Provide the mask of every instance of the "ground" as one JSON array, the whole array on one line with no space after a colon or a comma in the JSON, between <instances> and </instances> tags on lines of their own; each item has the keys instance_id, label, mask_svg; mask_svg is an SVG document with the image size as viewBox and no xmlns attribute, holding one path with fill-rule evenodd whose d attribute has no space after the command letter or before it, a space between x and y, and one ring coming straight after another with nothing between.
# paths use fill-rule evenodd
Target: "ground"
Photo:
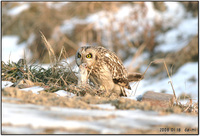
<instances>
[{"instance_id":1,"label":"ground","mask_svg":"<svg viewBox=\"0 0 200 136\"><path fill-rule=\"evenodd\" d=\"M91 134L198 134L198 87L199 83L198 70L198 63L199 59L198 48L198 2L191 2L2 2L2 59L1 63L2 91L2 134L75 134L80 133ZM132 90L126 90L128 97L120 97L114 94L109 97L105 96L103 90L100 90L91 85L84 87L77 86L77 79L78 68L75 63L75 53L78 48L87 45L102 46L116 53L123 63L129 73L140 73L144 75L143 79L139 81L130 83ZM164 97L168 104L162 104L163 101L157 97L146 97L148 91L159 93L159 98L168 95L178 99L172 102Z\"/></svg>"}]
</instances>

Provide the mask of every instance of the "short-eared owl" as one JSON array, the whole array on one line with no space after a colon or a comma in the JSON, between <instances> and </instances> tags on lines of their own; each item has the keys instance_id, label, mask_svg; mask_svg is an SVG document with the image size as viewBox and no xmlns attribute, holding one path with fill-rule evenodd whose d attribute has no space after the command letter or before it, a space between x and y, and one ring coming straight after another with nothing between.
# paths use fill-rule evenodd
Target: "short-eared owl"
<instances>
[{"instance_id":1,"label":"short-eared owl","mask_svg":"<svg viewBox=\"0 0 200 136\"><path fill-rule=\"evenodd\" d=\"M96 86L100 87L100 88L105 90L109 93L107 94L116 93L121 96L126 96L125 92L124 87L130 89L131 89L127 77L127 72L121 60L117 57L115 53L101 46L87 46L79 48L76 54L76 62L79 67L80 65L85 64L87 68L89 76L90 81Z\"/></svg>"}]
</instances>

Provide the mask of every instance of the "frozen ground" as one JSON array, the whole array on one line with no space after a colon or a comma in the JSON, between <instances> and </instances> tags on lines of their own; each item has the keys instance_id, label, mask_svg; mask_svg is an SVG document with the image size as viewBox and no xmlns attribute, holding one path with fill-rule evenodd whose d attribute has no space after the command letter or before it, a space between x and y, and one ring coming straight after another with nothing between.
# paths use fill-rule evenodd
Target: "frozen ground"
<instances>
[{"instance_id":1,"label":"frozen ground","mask_svg":"<svg viewBox=\"0 0 200 136\"><path fill-rule=\"evenodd\" d=\"M178 129L181 125L183 133L185 128L190 127L194 128L198 127L198 117L184 114L180 114L160 115L159 113L155 112L136 110L116 110L114 106L107 104L93 105L100 107L102 110L89 110L42 106L27 104L17 104L2 102L2 133L25 134L49 133L61 134L76 133L82 133L95 132L103 134L108 133L124 133L133 129L154 130L159 133L160 131L160 126L177 126ZM169 52L174 52L179 50L186 46L192 37L198 34L198 19L186 14L185 9L179 3L173 2L173 5L166 1L167 10L162 13L155 11L152 7L152 3L146 3L149 13L146 17L147 19L142 23L148 22L152 24L154 20L159 21L163 20L166 28L173 27L173 28L155 38L159 44L154 51ZM128 20L129 14L135 11L129 6L124 6L114 15L107 12L100 12L90 15L84 20L82 20L75 18L69 20L65 20L60 28L63 33L67 32L69 33L74 29L74 25L83 23L94 23L95 29L105 29L111 25L109 21L115 18L116 20L113 24L114 31L119 28L121 22L128 21L136 26L136 22ZM180 68L176 73L171 76L177 96L183 93L190 94L194 101L198 99L198 62L191 63L187 63ZM15 62L24 57L24 49L26 54L30 54L26 49L27 44L26 42L19 44L18 43L19 36L8 35L2 37L2 61L7 62L10 60ZM129 98L134 99L148 91L152 90L158 92L165 91L168 93L172 94L172 89L169 83L169 78L165 78L160 80L153 78L152 79L140 81L136 94L133 96L136 85L134 86L132 91L129 91ZM9 15L14 16L18 15L22 12L29 8L29 4L23 3L18 6L20 7L12 8L8 13ZM74 95L61 90L60 90L55 93L60 97L73 97ZM44 88L36 86L35 87L23 89L25 91L31 91L36 94ZM138 59L136 63L142 62L149 54L142 54ZM10 86L14 83L6 81L2 81L2 88ZM57 3L56 8L62 7L65 3ZM72 57L67 60L69 63L73 61L75 57ZM129 39L136 37L136 35L128 35ZM32 34L29 39L35 40ZM52 3L47 5L52 9ZM110 35L105 30L105 35L108 36ZM138 34L142 29L138 27ZM15 99L13 98L9 98L3 97L3 99ZM127 59L125 66L130 62ZM50 65L46 65L43 67L47 67Z\"/></svg>"},{"instance_id":2,"label":"frozen ground","mask_svg":"<svg viewBox=\"0 0 200 136\"><path fill-rule=\"evenodd\" d=\"M80 130L82 130L85 134L84 130L87 130L87 132L94 132L102 134L110 133L111 134L125 133L131 130L137 129L141 129L146 130L152 129L158 132L160 131L160 127L157 127L162 125L167 126L170 124L172 126L182 126L182 130L187 127L194 128L198 127L198 116L178 115L174 114L166 115L159 115L159 113L151 111L131 110L112 110L114 109L106 110L86 110L55 107L38 106L30 104L16 104L6 103L2 102L2 121L3 125L2 132L5 133L26 134L31 133L35 134L38 133L44 133L48 129L54 130L53 133L81 133Z\"/></svg>"},{"instance_id":3,"label":"frozen ground","mask_svg":"<svg viewBox=\"0 0 200 136\"><path fill-rule=\"evenodd\" d=\"M154 130L154 133L160 133L160 126L165 126L165 128L169 128L176 125L176 129L181 128L183 134L186 128L192 128L194 129L198 127L198 116L194 115L180 114L175 114L163 115L159 113L154 111L130 110L118 110L110 104L91 104L91 106L98 106L101 110L91 110L70 108L66 108L51 106L45 106L30 104L20 104L4 102L2 104L2 130L3 134L26 134L49 133L58 134L79 133L86 133L115 134L132 132L134 130L144 130L142 131ZM75 95L62 90L56 91L57 97L72 97ZM43 88L35 86L37 87L32 87L20 90L29 91L38 94L39 91L43 90ZM8 87L12 85L12 83L8 81L3 81L2 88ZM3 97L2 100L8 100L17 101L20 99L7 97ZM135 99L135 97L131 96L130 99ZM50 132L47 130L51 130Z\"/></svg>"},{"instance_id":4,"label":"frozen ground","mask_svg":"<svg viewBox=\"0 0 200 136\"><path fill-rule=\"evenodd\" d=\"M199 100L198 99L198 62L190 62L185 64L176 72L176 73L171 76L172 82L177 96L179 96L184 93L186 94L190 94L192 99L195 101ZM140 82L136 91L136 96L141 95L142 95L147 91L151 91L160 92L165 91L166 93L173 94L173 91L171 86L169 83L170 79L167 77L163 79L152 78L147 80L145 79L141 81ZM131 87L133 86L133 90L129 92L131 93L136 87L135 83L133 83L132 82Z\"/></svg>"}]
</instances>

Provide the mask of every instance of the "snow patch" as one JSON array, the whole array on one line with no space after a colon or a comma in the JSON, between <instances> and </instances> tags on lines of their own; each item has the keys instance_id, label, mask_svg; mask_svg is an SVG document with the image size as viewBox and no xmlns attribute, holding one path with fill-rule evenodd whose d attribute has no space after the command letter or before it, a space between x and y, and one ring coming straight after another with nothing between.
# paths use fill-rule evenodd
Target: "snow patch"
<instances>
[{"instance_id":1,"label":"snow patch","mask_svg":"<svg viewBox=\"0 0 200 136\"><path fill-rule=\"evenodd\" d=\"M44 90L44 88L37 86L32 86L34 87L24 88L19 90L27 91L31 91L36 94L39 94L39 90L40 91Z\"/></svg>"},{"instance_id":2,"label":"snow patch","mask_svg":"<svg viewBox=\"0 0 200 136\"><path fill-rule=\"evenodd\" d=\"M2 39L2 59L4 62L8 62L9 60L15 62L17 62L19 59L24 58L24 50L26 54L27 51L26 48L27 45L26 42L24 42L18 45L18 43L19 37L17 36L3 36Z\"/></svg>"},{"instance_id":3,"label":"snow patch","mask_svg":"<svg viewBox=\"0 0 200 136\"><path fill-rule=\"evenodd\" d=\"M7 87L9 87L13 85L13 83L9 81L2 81L2 89L3 89Z\"/></svg>"},{"instance_id":4,"label":"snow patch","mask_svg":"<svg viewBox=\"0 0 200 136\"><path fill-rule=\"evenodd\" d=\"M29 3L21 3L20 5L9 10L7 14L11 16L15 16L20 14L22 12L28 9L29 9L30 5Z\"/></svg>"},{"instance_id":5,"label":"snow patch","mask_svg":"<svg viewBox=\"0 0 200 136\"><path fill-rule=\"evenodd\" d=\"M156 37L156 40L161 44L158 46L156 46L155 50L156 52L160 51L165 52L176 52L180 50L186 46L188 44L192 37L196 36L198 33L198 19L196 18L189 18L182 20L178 26L170 30L165 33L161 34Z\"/></svg>"},{"instance_id":6,"label":"snow patch","mask_svg":"<svg viewBox=\"0 0 200 136\"><path fill-rule=\"evenodd\" d=\"M2 124L10 124L15 127L26 126L36 131L43 129L54 128L64 128L68 130L81 129L88 129L97 131L102 134L108 133L115 134L126 132L126 130L135 129L153 129L153 126L160 125L173 125L186 127L197 128L198 126L198 116L192 116L184 114L180 114L160 115L156 112L152 111L130 110L98 110L76 109L71 108L51 107L47 108L46 106L42 106L30 104L12 104L2 102ZM78 118L86 118L83 120L78 120ZM2 126L4 131L6 126ZM27 131L23 130L22 133ZM94 119L98 117L100 119Z\"/></svg>"},{"instance_id":7,"label":"snow patch","mask_svg":"<svg viewBox=\"0 0 200 136\"><path fill-rule=\"evenodd\" d=\"M198 62L190 62L185 64L173 75L171 77L175 91L177 96L181 95L183 93L190 94L194 100L198 100ZM173 92L171 86L168 82L170 81L168 77L165 78L161 80L154 78L156 79L152 79L146 80L145 79L141 80L137 89L136 95L143 95L146 91L150 91L161 92L165 89L166 93L173 94ZM135 83L131 83L131 86L135 85L133 84ZM192 78L194 81L189 80ZM133 87L132 89L134 89Z\"/></svg>"},{"instance_id":8,"label":"snow patch","mask_svg":"<svg viewBox=\"0 0 200 136\"><path fill-rule=\"evenodd\" d=\"M115 110L116 109L115 106L114 106L110 104L91 104L91 105L96 107L96 106L103 109Z\"/></svg>"},{"instance_id":9,"label":"snow patch","mask_svg":"<svg viewBox=\"0 0 200 136\"><path fill-rule=\"evenodd\" d=\"M185 17L186 13L184 6L181 3L177 2L164 2L167 9L166 10L163 14L162 17L163 15L162 19L163 19L162 23L164 23L165 28L173 27L178 25L183 18Z\"/></svg>"},{"instance_id":10,"label":"snow patch","mask_svg":"<svg viewBox=\"0 0 200 136\"><path fill-rule=\"evenodd\" d=\"M48 7L51 8L58 9L58 10L70 2L46 2Z\"/></svg>"},{"instance_id":11,"label":"snow patch","mask_svg":"<svg viewBox=\"0 0 200 136\"><path fill-rule=\"evenodd\" d=\"M72 93L64 90L59 90L55 92L58 96L62 96L63 97L65 96L72 97L76 95Z\"/></svg>"}]
</instances>

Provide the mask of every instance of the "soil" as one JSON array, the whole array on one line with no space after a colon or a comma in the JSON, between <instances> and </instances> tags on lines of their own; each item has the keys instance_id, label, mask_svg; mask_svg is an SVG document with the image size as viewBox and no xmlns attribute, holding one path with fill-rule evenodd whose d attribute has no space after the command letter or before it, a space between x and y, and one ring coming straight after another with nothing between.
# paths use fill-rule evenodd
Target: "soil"
<instances>
[{"instance_id":1,"label":"soil","mask_svg":"<svg viewBox=\"0 0 200 136\"><path fill-rule=\"evenodd\" d=\"M147 101L138 101L130 99L123 97L115 97L116 95L110 96L112 97L107 97L93 96L88 93L87 92L84 96L64 97L59 97L56 93L52 93L44 91L40 91L39 94L32 93L32 91L27 91L29 92L23 91L21 90L16 87L7 87L2 90L2 95L3 97L2 102L10 103L25 104L29 103L30 104L40 105L47 106L47 108L51 106L67 107L71 108L86 109L100 109L102 108L92 105L95 104L106 104L108 103L112 105L117 109L124 110L130 110L139 109L149 111L158 111L159 115L164 115L173 113L180 114L182 113L182 110L180 106L174 106L166 108L165 106L165 108L158 106L153 106ZM181 131L177 131L173 132L169 131L160 131L160 128L177 128L177 126L152 126L153 129L147 130L133 129L129 129L123 134L197 134L198 132L196 128L196 131L184 131L185 127L178 126L181 128ZM42 128L42 131L38 133L46 134L61 133L65 134L68 133L75 134L73 133L80 134L99 134L99 132L95 130L87 128L69 130L65 128ZM102 120L116 118L114 115L112 115L104 117L79 116L79 117L72 115L64 119L71 120L81 121L96 120ZM5 127L12 127L12 125L8 124L1 124ZM197 115L197 113L187 113L190 114ZM108 109L102 109L105 110L110 110ZM6 133L3 132L5 135Z\"/></svg>"},{"instance_id":2,"label":"soil","mask_svg":"<svg viewBox=\"0 0 200 136\"><path fill-rule=\"evenodd\" d=\"M151 105L151 103L147 101L138 101L126 98L127 97L119 97L115 95L110 95L112 96L108 97L93 96L88 93L87 92L84 96L80 96L68 97L69 96L63 97L58 97L56 93L51 93L44 91L40 91L39 94L32 93L32 91L23 91L15 87L7 87L2 90L2 96L5 97L11 97L20 99L16 101L12 99L4 99L1 101L6 102L24 104L26 103L39 105L50 106L68 107L70 108L91 109L102 109L98 107L90 104L109 104L114 105L116 109L125 110L130 110L139 109L149 111L157 111L161 114L177 113L178 114L182 113L184 109L179 106L174 105L170 107L162 107L158 105ZM197 113L189 112L191 113L186 113L188 114L197 115Z\"/></svg>"}]
</instances>

